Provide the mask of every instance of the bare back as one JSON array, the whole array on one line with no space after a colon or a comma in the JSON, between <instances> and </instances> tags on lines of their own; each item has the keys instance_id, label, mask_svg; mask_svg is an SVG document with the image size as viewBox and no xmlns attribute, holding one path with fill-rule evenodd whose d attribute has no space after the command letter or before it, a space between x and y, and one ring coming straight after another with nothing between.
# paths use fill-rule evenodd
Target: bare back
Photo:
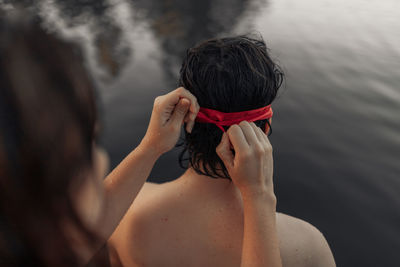
<instances>
[{"instance_id":1,"label":"bare back","mask_svg":"<svg viewBox=\"0 0 400 267\"><path fill-rule=\"evenodd\" d=\"M243 234L243 211L240 195L232 183L226 180L217 181L209 178L201 177L202 181L198 182L185 178L181 178L169 183L159 185L146 183L109 242L113 252L111 256L115 266L175 266L202 266L240 266ZM283 266L322 266L326 267L335 266L332 254L327 243L321 233L308 223L286 215L277 213L277 222Z\"/></svg>"}]
</instances>

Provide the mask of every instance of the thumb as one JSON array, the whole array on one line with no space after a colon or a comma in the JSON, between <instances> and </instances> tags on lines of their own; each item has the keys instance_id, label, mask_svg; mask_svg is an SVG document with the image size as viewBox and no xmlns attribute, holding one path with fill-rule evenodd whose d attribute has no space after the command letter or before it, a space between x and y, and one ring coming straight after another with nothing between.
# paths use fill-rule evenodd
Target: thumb
<instances>
[{"instance_id":1,"label":"thumb","mask_svg":"<svg viewBox=\"0 0 400 267\"><path fill-rule=\"evenodd\" d=\"M181 98L178 103L175 107L172 114L170 119L170 123L179 127L181 126L188 111L190 106L190 102L188 99L184 98Z\"/></svg>"},{"instance_id":2,"label":"thumb","mask_svg":"<svg viewBox=\"0 0 400 267\"><path fill-rule=\"evenodd\" d=\"M229 139L228 135L224 132L220 144L217 146L216 151L217 154L223 162L228 170L232 168L233 166L234 160L234 156L231 150L230 140Z\"/></svg>"}]
</instances>

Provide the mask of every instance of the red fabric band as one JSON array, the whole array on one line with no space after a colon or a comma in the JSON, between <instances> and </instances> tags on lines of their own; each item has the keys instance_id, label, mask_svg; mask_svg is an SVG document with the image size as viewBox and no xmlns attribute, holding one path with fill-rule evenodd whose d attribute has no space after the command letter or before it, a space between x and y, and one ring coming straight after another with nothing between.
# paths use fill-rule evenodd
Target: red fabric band
<instances>
[{"instance_id":1,"label":"red fabric band","mask_svg":"<svg viewBox=\"0 0 400 267\"><path fill-rule=\"evenodd\" d=\"M273 112L270 104L268 106L253 110L238 112L226 113L215 110L204 108L200 108L200 109L196 118L196 122L203 123L209 123L214 124L218 127L225 132L225 129L221 126L232 126L230 125L238 124L242 121L254 122L260 120L272 118Z\"/></svg>"}]
</instances>

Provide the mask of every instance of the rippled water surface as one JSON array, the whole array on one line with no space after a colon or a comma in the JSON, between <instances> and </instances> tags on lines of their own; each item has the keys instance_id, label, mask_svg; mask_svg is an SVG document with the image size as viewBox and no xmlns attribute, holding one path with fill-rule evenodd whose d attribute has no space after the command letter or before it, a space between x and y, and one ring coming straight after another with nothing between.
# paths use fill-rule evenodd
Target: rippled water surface
<instances>
[{"instance_id":1,"label":"rippled water surface","mask_svg":"<svg viewBox=\"0 0 400 267\"><path fill-rule=\"evenodd\" d=\"M213 37L245 33L259 33L264 37L273 55L283 67L287 77L279 97L273 104L275 113L271 140L275 153L275 179L279 210L306 220L318 227L325 235L334 253L338 266L400 266L400 19L400 2L396 0L303 0L212 0L195 1L181 0L102 0L34 1L0 0L2 8L12 8L11 4L19 3L28 7L45 18L49 26L82 43L87 53L88 64L93 71L99 85L104 127L103 143L111 154L113 167L139 142L145 131L155 96L168 92L176 86L180 63L187 48L202 40ZM159 182L174 179L183 172L178 165L177 150L164 156L151 174L151 180Z\"/></svg>"}]
</instances>

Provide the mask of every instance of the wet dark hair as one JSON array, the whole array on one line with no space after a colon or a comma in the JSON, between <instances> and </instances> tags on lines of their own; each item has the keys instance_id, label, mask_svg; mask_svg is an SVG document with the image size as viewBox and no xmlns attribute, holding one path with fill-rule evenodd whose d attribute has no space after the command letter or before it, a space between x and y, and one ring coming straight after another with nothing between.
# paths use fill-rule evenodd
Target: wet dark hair
<instances>
[{"instance_id":1,"label":"wet dark hair","mask_svg":"<svg viewBox=\"0 0 400 267\"><path fill-rule=\"evenodd\" d=\"M275 98L285 76L280 68L271 58L265 43L261 38L242 36L233 37L213 39L205 41L188 50L180 71L179 86L183 86L196 96L200 106L225 112L238 112L260 108L271 104ZM229 178L229 175L223 163L217 155L215 150L221 139L222 131L216 126L212 124L196 123L191 134L185 132L185 138L183 144L183 150L178 158L182 167L187 168L186 161L197 173L216 178ZM264 130L268 120L262 120L254 123Z\"/></svg>"},{"instance_id":2,"label":"wet dark hair","mask_svg":"<svg viewBox=\"0 0 400 267\"><path fill-rule=\"evenodd\" d=\"M78 47L71 43L66 42L44 30L39 19L28 16L24 13L16 14L3 16L0 19L0 266L78 266L82 264L73 249L70 236L65 232L65 223L72 225L89 245L95 243L97 238L84 224L75 209L73 192L79 188L88 177L89 171L92 165L92 148L95 135L96 110L93 83L83 64L83 58Z\"/></svg>"}]
</instances>

